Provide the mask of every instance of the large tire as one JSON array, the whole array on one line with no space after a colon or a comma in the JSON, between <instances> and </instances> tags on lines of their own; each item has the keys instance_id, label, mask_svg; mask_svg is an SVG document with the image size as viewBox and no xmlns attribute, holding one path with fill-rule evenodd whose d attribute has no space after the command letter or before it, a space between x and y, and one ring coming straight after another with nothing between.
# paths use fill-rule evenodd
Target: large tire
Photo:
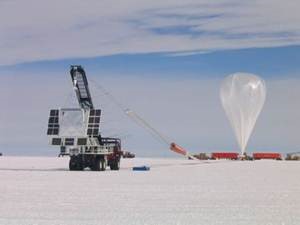
<instances>
[{"instance_id":1,"label":"large tire","mask_svg":"<svg viewBox=\"0 0 300 225\"><path fill-rule=\"evenodd\" d=\"M94 161L92 166L90 167L92 171L100 171L100 159L98 158L97 157Z\"/></svg>"},{"instance_id":2,"label":"large tire","mask_svg":"<svg viewBox=\"0 0 300 225\"><path fill-rule=\"evenodd\" d=\"M69 170L72 171L76 170L77 166L76 162L72 156L69 161Z\"/></svg>"},{"instance_id":3,"label":"large tire","mask_svg":"<svg viewBox=\"0 0 300 225\"><path fill-rule=\"evenodd\" d=\"M120 168L120 160L114 160L110 162L110 169L113 170L119 170Z\"/></svg>"},{"instance_id":4,"label":"large tire","mask_svg":"<svg viewBox=\"0 0 300 225\"><path fill-rule=\"evenodd\" d=\"M81 157L80 155L78 156L73 156L70 158L69 165L69 170L74 171L79 171L84 169L83 162Z\"/></svg>"},{"instance_id":5,"label":"large tire","mask_svg":"<svg viewBox=\"0 0 300 225\"><path fill-rule=\"evenodd\" d=\"M107 163L105 159L106 158L97 158L94 160L94 164L91 166L91 170L96 171L105 171L106 169Z\"/></svg>"}]
</instances>

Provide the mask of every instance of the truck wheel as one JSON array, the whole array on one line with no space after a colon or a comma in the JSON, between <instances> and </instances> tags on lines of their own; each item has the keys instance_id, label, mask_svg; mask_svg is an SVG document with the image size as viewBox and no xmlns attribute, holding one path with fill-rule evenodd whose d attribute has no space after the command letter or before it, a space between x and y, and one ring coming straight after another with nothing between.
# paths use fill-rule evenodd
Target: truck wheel
<instances>
[{"instance_id":1,"label":"truck wheel","mask_svg":"<svg viewBox=\"0 0 300 225\"><path fill-rule=\"evenodd\" d=\"M76 170L77 165L76 164L76 160L75 162L74 157L71 157L69 163L69 170L72 171Z\"/></svg>"},{"instance_id":2,"label":"truck wheel","mask_svg":"<svg viewBox=\"0 0 300 225\"><path fill-rule=\"evenodd\" d=\"M115 160L111 162L110 165L110 169L113 170L119 170L120 168L120 160Z\"/></svg>"},{"instance_id":3,"label":"truck wheel","mask_svg":"<svg viewBox=\"0 0 300 225\"><path fill-rule=\"evenodd\" d=\"M94 161L92 166L90 167L92 171L100 171L100 159L98 158L97 157Z\"/></svg>"},{"instance_id":4,"label":"truck wheel","mask_svg":"<svg viewBox=\"0 0 300 225\"><path fill-rule=\"evenodd\" d=\"M79 171L84 169L82 160L80 156L73 156L70 158L69 165L69 170L73 171L77 171L75 170Z\"/></svg>"},{"instance_id":5,"label":"truck wheel","mask_svg":"<svg viewBox=\"0 0 300 225\"><path fill-rule=\"evenodd\" d=\"M94 163L92 167L91 166L91 170L96 171L102 171L106 170L107 164L106 160L103 158L96 158L94 161Z\"/></svg>"}]
</instances>

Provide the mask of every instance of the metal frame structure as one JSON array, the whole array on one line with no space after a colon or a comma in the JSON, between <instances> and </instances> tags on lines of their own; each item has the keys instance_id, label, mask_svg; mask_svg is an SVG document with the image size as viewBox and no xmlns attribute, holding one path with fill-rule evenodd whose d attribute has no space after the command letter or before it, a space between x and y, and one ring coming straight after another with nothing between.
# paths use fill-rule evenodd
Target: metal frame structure
<instances>
[{"instance_id":1,"label":"metal frame structure","mask_svg":"<svg viewBox=\"0 0 300 225\"><path fill-rule=\"evenodd\" d=\"M100 125L101 109L94 109L93 103L88 85L88 81L84 69L80 66L75 65L71 67L70 72L73 85L78 101L80 108L75 109L71 108L51 109L49 117L47 135L50 135L50 144L56 146L60 146L60 156L70 155L69 170L82 170L88 166L91 170L105 170L108 165L113 170L119 170L122 151L121 150L121 140L117 138L103 138L100 133ZM70 117L69 124L63 124L68 114L75 115ZM80 118L74 118L77 113ZM78 120L76 121L72 121L73 118ZM64 129L68 129L65 132Z\"/></svg>"}]
</instances>

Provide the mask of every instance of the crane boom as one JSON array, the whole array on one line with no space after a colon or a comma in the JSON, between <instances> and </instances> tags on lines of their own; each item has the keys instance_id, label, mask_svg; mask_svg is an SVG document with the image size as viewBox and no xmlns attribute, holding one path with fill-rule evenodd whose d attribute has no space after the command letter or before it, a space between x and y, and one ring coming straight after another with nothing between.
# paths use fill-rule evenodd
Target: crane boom
<instances>
[{"instance_id":1,"label":"crane boom","mask_svg":"<svg viewBox=\"0 0 300 225\"><path fill-rule=\"evenodd\" d=\"M79 104L82 109L87 110L94 109L94 108L90 92L89 90L87 78L84 70L81 66L73 65L72 64L70 71L71 76L73 84Z\"/></svg>"}]
</instances>

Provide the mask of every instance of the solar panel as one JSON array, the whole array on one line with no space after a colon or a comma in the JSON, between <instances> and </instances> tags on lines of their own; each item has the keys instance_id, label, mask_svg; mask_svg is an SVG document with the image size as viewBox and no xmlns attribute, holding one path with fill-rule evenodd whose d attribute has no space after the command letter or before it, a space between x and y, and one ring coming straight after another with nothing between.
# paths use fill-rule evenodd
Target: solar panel
<instances>
[{"instance_id":1,"label":"solar panel","mask_svg":"<svg viewBox=\"0 0 300 225\"><path fill-rule=\"evenodd\" d=\"M58 135L59 133L59 129L55 129L57 128L53 129L53 135Z\"/></svg>"},{"instance_id":2,"label":"solar panel","mask_svg":"<svg viewBox=\"0 0 300 225\"><path fill-rule=\"evenodd\" d=\"M100 109L96 109L95 112L96 112L96 116L99 116L99 118L101 114L101 110Z\"/></svg>"},{"instance_id":3,"label":"solar panel","mask_svg":"<svg viewBox=\"0 0 300 225\"><path fill-rule=\"evenodd\" d=\"M86 145L87 143L87 139L85 138L78 138L77 143L77 145Z\"/></svg>"},{"instance_id":4,"label":"solar panel","mask_svg":"<svg viewBox=\"0 0 300 225\"><path fill-rule=\"evenodd\" d=\"M94 116L96 111L93 109L91 110L90 111L90 116Z\"/></svg>"},{"instance_id":5,"label":"solar panel","mask_svg":"<svg viewBox=\"0 0 300 225\"><path fill-rule=\"evenodd\" d=\"M88 123L87 135L92 136L98 136L99 132L100 120L101 110L99 109L91 109L90 112L89 116Z\"/></svg>"},{"instance_id":6,"label":"solar panel","mask_svg":"<svg viewBox=\"0 0 300 225\"><path fill-rule=\"evenodd\" d=\"M97 128L98 129L99 128L99 124L89 124L88 127L90 129Z\"/></svg>"},{"instance_id":7,"label":"solar panel","mask_svg":"<svg viewBox=\"0 0 300 225\"><path fill-rule=\"evenodd\" d=\"M53 110L50 110L50 114L48 122L48 126L47 135L58 135L59 133L59 110L55 109L51 109Z\"/></svg>"},{"instance_id":8,"label":"solar panel","mask_svg":"<svg viewBox=\"0 0 300 225\"><path fill-rule=\"evenodd\" d=\"M58 116L59 110L58 110L54 109L56 110L50 110L50 116Z\"/></svg>"},{"instance_id":9,"label":"solar panel","mask_svg":"<svg viewBox=\"0 0 300 225\"><path fill-rule=\"evenodd\" d=\"M58 124L58 117L49 117L49 124Z\"/></svg>"},{"instance_id":10,"label":"solar panel","mask_svg":"<svg viewBox=\"0 0 300 225\"><path fill-rule=\"evenodd\" d=\"M61 145L62 141L61 138L53 138L52 141L52 145Z\"/></svg>"},{"instance_id":11,"label":"solar panel","mask_svg":"<svg viewBox=\"0 0 300 225\"><path fill-rule=\"evenodd\" d=\"M65 141L65 145L68 146L74 145L74 138L66 138Z\"/></svg>"}]
</instances>

